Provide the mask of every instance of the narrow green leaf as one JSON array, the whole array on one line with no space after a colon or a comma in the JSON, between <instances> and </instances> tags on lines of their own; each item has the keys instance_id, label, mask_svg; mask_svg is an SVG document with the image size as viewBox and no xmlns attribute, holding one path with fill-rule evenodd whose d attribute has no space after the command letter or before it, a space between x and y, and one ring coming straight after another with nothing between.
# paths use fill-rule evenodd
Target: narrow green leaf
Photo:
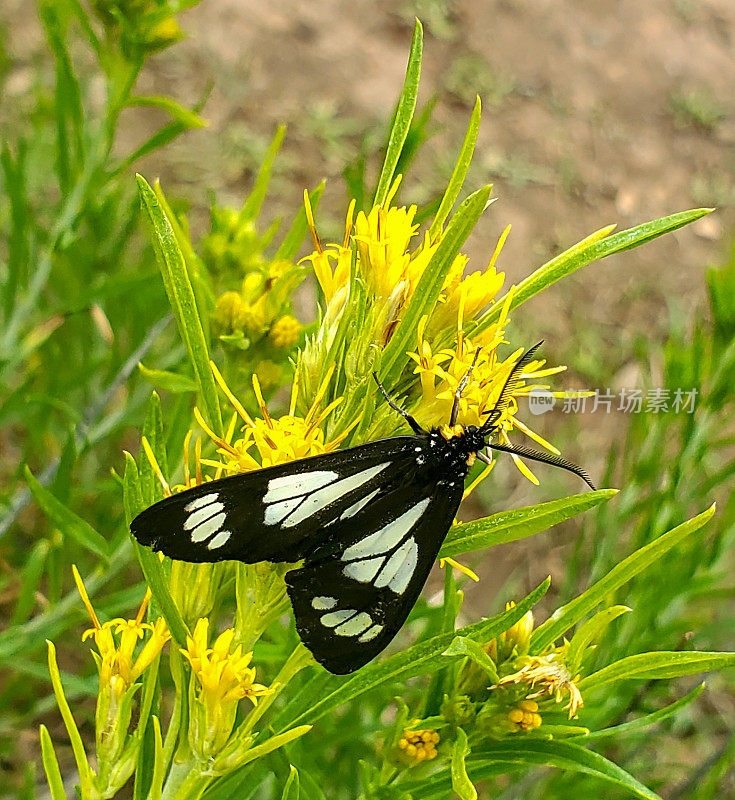
<instances>
[{"instance_id":1,"label":"narrow green leaf","mask_svg":"<svg viewBox=\"0 0 735 800\"><path fill-rule=\"evenodd\" d=\"M125 105L128 107L149 107L156 108L165 112L171 116L173 120L177 121L186 129L195 129L205 127L208 123L195 112L184 107L173 99L169 97L161 96L131 96Z\"/></svg>"},{"instance_id":2,"label":"narrow green leaf","mask_svg":"<svg viewBox=\"0 0 735 800\"><path fill-rule=\"evenodd\" d=\"M336 706L354 699L377 686L392 682L401 681L415 675L429 673L435 668L444 666L442 653L448 648L456 635L466 637L479 642L485 642L499 635L518 621L547 591L550 581L549 578L514 607L496 616L465 627L456 632L445 633L418 643L381 661L373 663L346 678L330 676L315 681L311 690L300 698L299 706L294 709L288 707L284 710L283 719L274 720L273 725L277 729L299 722L314 722Z\"/></svg>"},{"instance_id":3,"label":"narrow green leaf","mask_svg":"<svg viewBox=\"0 0 735 800\"><path fill-rule=\"evenodd\" d=\"M477 792L467 773L465 758L469 753L469 749L466 732L459 726L456 731L456 736L452 751L450 771L453 791L462 800L477 800Z\"/></svg>"},{"instance_id":4,"label":"narrow green leaf","mask_svg":"<svg viewBox=\"0 0 735 800\"><path fill-rule=\"evenodd\" d=\"M239 215L239 222L251 221L257 218L266 195L274 162L285 136L286 126L280 124L261 163L254 187L243 206Z\"/></svg>"},{"instance_id":5,"label":"narrow green leaf","mask_svg":"<svg viewBox=\"0 0 735 800\"><path fill-rule=\"evenodd\" d=\"M142 511L145 506L142 495L137 463L133 457L129 452L125 451L125 457L126 465L123 482L123 499L125 512L126 524L129 526L134 517Z\"/></svg>"},{"instance_id":6,"label":"narrow green leaf","mask_svg":"<svg viewBox=\"0 0 735 800\"><path fill-rule=\"evenodd\" d=\"M454 557L472 551L529 537L544 531L557 524L605 502L617 494L616 489L603 489L572 496L540 504L498 513L476 521L456 525L451 528L439 554L439 558Z\"/></svg>"},{"instance_id":7,"label":"narrow green leaf","mask_svg":"<svg viewBox=\"0 0 735 800\"><path fill-rule=\"evenodd\" d=\"M299 776L298 770L291 764L289 776L284 787L282 795L282 800L299 800L300 795Z\"/></svg>"},{"instance_id":8,"label":"narrow green leaf","mask_svg":"<svg viewBox=\"0 0 735 800\"><path fill-rule=\"evenodd\" d=\"M58 762L49 733L45 725L41 724L39 730L43 764L48 783L51 800L68 800L67 796L65 792Z\"/></svg>"},{"instance_id":9,"label":"narrow green leaf","mask_svg":"<svg viewBox=\"0 0 735 800\"><path fill-rule=\"evenodd\" d=\"M160 398L156 391L152 391L143 425L142 435L147 441L160 468L164 475L167 473L167 458L165 448L165 441L162 412ZM163 498L163 488L144 449L140 456L140 483L143 499L146 507Z\"/></svg>"},{"instance_id":10,"label":"narrow green leaf","mask_svg":"<svg viewBox=\"0 0 735 800\"><path fill-rule=\"evenodd\" d=\"M613 663L582 679L578 685L581 691L589 691L618 680L641 679L649 680L670 678L710 671L718 670L735 665L735 653L704 652L659 651L632 655Z\"/></svg>"},{"instance_id":11,"label":"narrow green leaf","mask_svg":"<svg viewBox=\"0 0 735 800\"><path fill-rule=\"evenodd\" d=\"M148 796L150 800L161 800L166 765L163 753L163 747L160 722L157 716L153 715L151 719L153 725L154 739L154 763L150 791Z\"/></svg>"},{"instance_id":12,"label":"narrow green leaf","mask_svg":"<svg viewBox=\"0 0 735 800\"><path fill-rule=\"evenodd\" d=\"M585 743L611 737L620 737L620 741L630 733L646 728L663 720L673 715L682 708L695 700L701 694L705 687L704 681L679 700L663 708L649 714L644 715L634 720L577 737L581 743Z\"/></svg>"},{"instance_id":13,"label":"narrow green leaf","mask_svg":"<svg viewBox=\"0 0 735 800\"><path fill-rule=\"evenodd\" d=\"M505 763L516 763L526 765L544 765L571 771L580 772L601 778L625 789L635 796L649 800L661 800L661 798L620 767L598 754L572 742L555 740L549 741L534 740L529 738L516 738L511 745L503 743L485 748L475 754L470 765L470 775L477 782L482 776L482 768L476 769L474 765L475 755L478 760L498 761Z\"/></svg>"},{"instance_id":14,"label":"narrow green leaf","mask_svg":"<svg viewBox=\"0 0 735 800\"><path fill-rule=\"evenodd\" d=\"M154 192L142 176L137 176L141 199L152 229L154 246L168 296L193 367L200 390L200 397L208 422L218 434L223 432L221 415L216 386L210 369L208 348L186 265L171 224Z\"/></svg>"},{"instance_id":15,"label":"narrow green leaf","mask_svg":"<svg viewBox=\"0 0 735 800\"><path fill-rule=\"evenodd\" d=\"M616 618L632 610L624 605L616 605L599 612L580 626L573 636L567 647L565 658L568 669L572 675L576 675L581 665L586 650L593 640L599 637L603 630Z\"/></svg>"},{"instance_id":16,"label":"narrow green leaf","mask_svg":"<svg viewBox=\"0 0 735 800\"><path fill-rule=\"evenodd\" d=\"M491 187L486 186L471 194L461 205L451 220L439 245L423 273L406 310L382 356L380 370L380 376L385 386L390 388L394 385L404 368L408 360L406 352L414 346L417 327L422 317L430 314L435 307L446 276L455 258L487 206Z\"/></svg>"},{"instance_id":17,"label":"narrow green leaf","mask_svg":"<svg viewBox=\"0 0 735 800\"><path fill-rule=\"evenodd\" d=\"M609 597L614 591L662 557L667 552L704 526L714 513L715 505L686 522L667 532L623 560L586 591L556 611L554 615L535 630L531 642L531 653L537 653L542 651Z\"/></svg>"},{"instance_id":18,"label":"narrow green leaf","mask_svg":"<svg viewBox=\"0 0 735 800\"><path fill-rule=\"evenodd\" d=\"M421 68L423 39L423 29L421 24L417 19L409 56L403 89L399 99L391 130L389 136L384 160L374 197L373 206L382 206L392 185L396 166L399 160L404 143L409 130L415 109Z\"/></svg>"},{"instance_id":19,"label":"narrow green leaf","mask_svg":"<svg viewBox=\"0 0 735 800\"><path fill-rule=\"evenodd\" d=\"M301 725L276 735L271 736L262 743L247 749L239 766L243 766L257 759L261 758L308 733L311 729L313 725Z\"/></svg>"},{"instance_id":20,"label":"narrow green leaf","mask_svg":"<svg viewBox=\"0 0 735 800\"><path fill-rule=\"evenodd\" d=\"M55 646L51 641L47 641L48 651L48 666L56 701L67 731L74 756L79 776L79 783L82 797L89 797L91 792L92 774L88 762L82 739L67 701L65 697L57 663Z\"/></svg>"},{"instance_id":21,"label":"narrow green leaf","mask_svg":"<svg viewBox=\"0 0 735 800\"><path fill-rule=\"evenodd\" d=\"M173 638L180 647L186 647L186 640L189 631L169 591L168 584L158 555L148 548L134 542L135 550L143 572L149 587L159 606Z\"/></svg>"},{"instance_id":22,"label":"narrow green leaf","mask_svg":"<svg viewBox=\"0 0 735 800\"><path fill-rule=\"evenodd\" d=\"M21 573L21 579L18 597L10 622L10 628L22 624L28 620L32 613L36 602L36 594L50 548L48 539L42 539L33 547Z\"/></svg>"},{"instance_id":23,"label":"narrow green leaf","mask_svg":"<svg viewBox=\"0 0 735 800\"><path fill-rule=\"evenodd\" d=\"M113 173L115 177L127 172L130 167L137 161L155 151L163 147L180 136L186 130L186 126L179 122L173 122L162 127L148 138L142 144L115 166Z\"/></svg>"},{"instance_id":24,"label":"narrow green leaf","mask_svg":"<svg viewBox=\"0 0 735 800\"><path fill-rule=\"evenodd\" d=\"M27 483L32 494L41 508L51 521L63 534L71 537L82 546L99 556L107 562L109 558L109 546L105 538L84 520L59 501L50 491L41 485L26 466L24 470Z\"/></svg>"},{"instance_id":25,"label":"narrow green leaf","mask_svg":"<svg viewBox=\"0 0 735 800\"><path fill-rule=\"evenodd\" d=\"M462 636L456 636L452 641L449 647L444 651L443 655L448 657L455 656L464 656L469 658L487 673L492 684L497 684L499 680L495 663L492 660L477 642Z\"/></svg>"},{"instance_id":26,"label":"narrow green leaf","mask_svg":"<svg viewBox=\"0 0 735 800\"><path fill-rule=\"evenodd\" d=\"M429 234L431 241L435 241L441 233L445 222L460 193L472 159L481 121L481 100L478 96L472 113L463 144L452 174L430 229Z\"/></svg>"},{"instance_id":27,"label":"narrow green leaf","mask_svg":"<svg viewBox=\"0 0 735 800\"><path fill-rule=\"evenodd\" d=\"M302 244L308 232L308 225L304 206L302 205L291 226L274 256L274 261L279 260L293 261L296 257ZM326 184L324 180L309 194L309 200L314 214L315 215Z\"/></svg>"},{"instance_id":28,"label":"narrow green leaf","mask_svg":"<svg viewBox=\"0 0 735 800\"><path fill-rule=\"evenodd\" d=\"M552 284L582 267L601 258L633 248L694 221L710 213L713 209L701 208L682 212L642 224L633 228L610 235L615 226L609 226L598 231L545 264L524 280L515 288L510 307L511 311ZM482 316L473 332L473 336L484 330L497 320L501 312L506 295L495 303L487 313Z\"/></svg>"},{"instance_id":29,"label":"narrow green leaf","mask_svg":"<svg viewBox=\"0 0 735 800\"><path fill-rule=\"evenodd\" d=\"M198 385L196 381L190 377L165 370L148 369L141 361L138 365L141 375L152 385L156 388L175 393L194 392L198 390Z\"/></svg>"}]
</instances>

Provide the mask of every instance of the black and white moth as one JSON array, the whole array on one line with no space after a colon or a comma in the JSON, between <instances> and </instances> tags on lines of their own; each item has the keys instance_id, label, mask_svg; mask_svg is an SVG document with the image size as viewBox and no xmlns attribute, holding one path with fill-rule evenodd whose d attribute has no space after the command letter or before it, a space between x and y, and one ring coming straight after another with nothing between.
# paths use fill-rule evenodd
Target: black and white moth
<instances>
[{"instance_id":1,"label":"black and white moth","mask_svg":"<svg viewBox=\"0 0 735 800\"><path fill-rule=\"evenodd\" d=\"M457 388L449 426L425 430L389 397L375 378L389 405L404 417L415 435L398 436L202 484L162 500L139 514L131 523L131 531L139 542L178 560L209 563L232 558L247 563L304 561L303 565L286 573L287 590L293 607L298 634L317 660L333 674L347 674L363 666L387 646L402 626L419 595L458 510L470 467L486 447L570 469L594 488L583 470L563 459L530 450L489 443L502 412L522 372L539 345L535 346L516 362L492 411L482 426L456 427L460 396L470 377L471 369Z\"/></svg>"}]
</instances>

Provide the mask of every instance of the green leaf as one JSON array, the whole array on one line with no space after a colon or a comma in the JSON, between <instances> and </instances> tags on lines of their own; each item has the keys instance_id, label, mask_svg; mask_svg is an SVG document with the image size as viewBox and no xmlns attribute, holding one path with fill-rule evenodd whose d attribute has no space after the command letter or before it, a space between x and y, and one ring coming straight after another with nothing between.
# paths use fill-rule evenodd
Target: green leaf
<instances>
[{"instance_id":1,"label":"green leaf","mask_svg":"<svg viewBox=\"0 0 735 800\"><path fill-rule=\"evenodd\" d=\"M701 694L705 687L704 681L679 700L661 709L625 723L589 733L578 737L580 741L585 743L611 737L621 737L618 741L623 741L622 737L634 731L641 730L672 716L678 711L693 701Z\"/></svg>"},{"instance_id":2,"label":"green leaf","mask_svg":"<svg viewBox=\"0 0 735 800\"><path fill-rule=\"evenodd\" d=\"M159 109L168 114L185 129L195 129L204 127L208 124L198 114L184 107L170 97L160 96L131 96L126 103L126 107L151 107Z\"/></svg>"},{"instance_id":3,"label":"green leaf","mask_svg":"<svg viewBox=\"0 0 735 800\"><path fill-rule=\"evenodd\" d=\"M33 547L20 575L20 587L15 607L10 622L10 628L22 624L28 620L32 613L36 602L36 595L50 549L50 542L46 539L42 539Z\"/></svg>"},{"instance_id":4,"label":"green leaf","mask_svg":"<svg viewBox=\"0 0 735 800\"><path fill-rule=\"evenodd\" d=\"M199 388L197 382L189 376L179 374L164 370L148 369L141 361L138 365L141 375L152 385L156 388L175 393L196 392Z\"/></svg>"},{"instance_id":5,"label":"green leaf","mask_svg":"<svg viewBox=\"0 0 735 800\"><path fill-rule=\"evenodd\" d=\"M200 397L207 420L217 434L222 434L223 428L217 390L209 363L209 352L187 268L171 224L154 192L142 176L138 175L137 179L142 202L151 226L154 247L168 297L176 318L179 330L188 352L200 391Z\"/></svg>"},{"instance_id":6,"label":"green leaf","mask_svg":"<svg viewBox=\"0 0 735 800\"><path fill-rule=\"evenodd\" d=\"M137 463L133 457L129 452L125 451L125 455L126 467L123 482L123 499L125 512L126 524L128 527L135 516L137 516L145 507L142 496L140 481Z\"/></svg>"},{"instance_id":7,"label":"green leaf","mask_svg":"<svg viewBox=\"0 0 735 800\"><path fill-rule=\"evenodd\" d=\"M566 650L565 659L568 669L572 675L576 675L581 665L586 649L614 619L632 610L624 605L615 605L597 613L589 620L579 627L573 636Z\"/></svg>"},{"instance_id":8,"label":"green leaf","mask_svg":"<svg viewBox=\"0 0 735 800\"><path fill-rule=\"evenodd\" d=\"M282 800L299 800L300 795L299 778L298 770L292 765L290 765L290 772L282 794Z\"/></svg>"},{"instance_id":9,"label":"green leaf","mask_svg":"<svg viewBox=\"0 0 735 800\"><path fill-rule=\"evenodd\" d=\"M40 507L53 523L63 534L72 538L85 548L96 554L107 562L109 558L109 546L105 538L84 520L59 501L50 491L41 485L26 465L24 472L30 490Z\"/></svg>"},{"instance_id":10,"label":"green leaf","mask_svg":"<svg viewBox=\"0 0 735 800\"><path fill-rule=\"evenodd\" d=\"M557 610L553 616L535 630L531 642L531 653L540 653L601 603L609 599L610 595L633 577L657 561L667 552L704 526L714 513L715 505L686 522L669 531L633 553L618 564L614 568L582 594Z\"/></svg>"},{"instance_id":11,"label":"green leaf","mask_svg":"<svg viewBox=\"0 0 735 800\"><path fill-rule=\"evenodd\" d=\"M603 489L572 496L540 504L498 513L476 521L454 525L451 529L440 551L439 558L454 557L472 551L529 537L547 530L552 526L606 502L616 494L618 490L612 489Z\"/></svg>"},{"instance_id":12,"label":"green leaf","mask_svg":"<svg viewBox=\"0 0 735 800\"><path fill-rule=\"evenodd\" d=\"M465 759L470 752L466 734L462 728L458 727L456 731L456 738L453 746L450 770L452 786L453 791L462 800L477 800L477 792L467 773Z\"/></svg>"},{"instance_id":13,"label":"green leaf","mask_svg":"<svg viewBox=\"0 0 735 800\"><path fill-rule=\"evenodd\" d=\"M601 778L629 791L632 795L649 800L662 800L659 796L639 782L623 769L602 756L579 745L568 741L543 741L516 737L512 744L500 744L486 748L476 754L477 759L527 765L545 765L576 772L580 772ZM477 782L482 776L482 768L476 770L473 763L470 769L470 776Z\"/></svg>"},{"instance_id":14,"label":"green leaf","mask_svg":"<svg viewBox=\"0 0 735 800\"><path fill-rule=\"evenodd\" d=\"M633 248L694 221L713 211L713 209L701 208L682 212L642 224L633 228L608 236L615 226L609 226L598 231L545 264L524 280L515 288L510 307L511 311L552 284L582 267L601 258ZM475 335L488 327L498 319L508 294L499 299L486 314L482 316L471 335Z\"/></svg>"},{"instance_id":15,"label":"green leaf","mask_svg":"<svg viewBox=\"0 0 735 800\"><path fill-rule=\"evenodd\" d=\"M144 575L153 595L157 602L173 638L180 647L186 647L186 640L189 631L169 591L167 580L160 561L158 555L148 548L134 542L135 550Z\"/></svg>"},{"instance_id":16,"label":"green leaf","mask_svg":"<svg viewBox=\"0 0 735 800\"><path fill-rule=\"evenodd\" d=\"M421 68L423 37L423 29L421 24L417 19L409 56L403 89L397 107L392 127L389 136L384 160L374 197L373 206L383 205L393 182L394 175L411 123L415 109Z\"/></svg>"},{"instance_id":17,"label":"green leaf","mask_svg":"<svg viewBox=\"0 0 735 800\"><path fill-rule=\"evenodd\" d=\"M79 785L82 797L90 797L92 785L92 772L89 766L83 742L70 708L64 694L56 658L55 646L51 641L47 641L48 649L48 666L56 701L67 731L79 775Z\"/></svg>"},{"instance_id":18,"label":"green leaf","mask_svg":"<svg viewBox=\"0 0 735 800\"><path fill-rule=\"evenodd\" d=\"M408 306L393 336L384 351L381 361L380 374L383 384L387 387L393 387L404 368L408 358L406 352L414 346L417 327L422 317L430 314L435 307L446 276L455 258L487 206L491 187L486 186L471 194L461 205L451 220L439 245L423 273L412 296Z\"/></svg>"},{"instance_id":19,"label":"green leaf","mask_svg":"<svg viewBox=\"0 0 735 800\"><path fill-rule=\"evenodd\" d=\"M580 690L588 691L618 680L639 679L649 680L670 678L710 671L718 670L735 665L735 653L663 651L636 654L623 658L582 679L578 685Z\"/></svg>"},{"instance_id":20,"label":"green leaf","mask_svg":"<svg viewBox=\"0 0 735 800\"><path fill-rule=\"evenodd\" d=\"M261 163L254 187L240 211L239 218L240 224L250 220L255 220L259 213L266 194L274 162L285 136L286 126L280 124Z\"/></svg>"},{"instance_id":21,"label":"green leaf","mask_svg":"<svg viewBox=\"0 0 735 800\"><path fill-rule=\"evenodd\" d=\"M444 651L443 655L448 657L455 656L464 656L469 658L486 672L493 684L497 684L499 680L495 663L492 660L477 642L462 636L456 636L452 641L449 647Z\"/></svg>"},{"instance_id":22,"label":"green leaf","mask_svg":"<svg viewBox=\"0 0 735 800\"><path fill-rule=\"evenodd\" d=\"M474 151L481 121L481 100L478 96L472 113L463 144L452 174L430 229L429 234L431 241L435 241L441 234L444 223L459 195L468 171Z\"/></svg>"},{"instance_id":23,"label":"green leaf","mask_svg":"<svg viewBox=\"0 0 735 800\"><path fill-rule=\"evenodd\" d=\"M68 800L67 796L64 789L63 782L57 759L49 733L45 725L41 724L39 730L43 764L50 792L51 800Z\"/></svg>"},{"instance_id":24,"label":"green leaf","mask_svg":"<svg viewBox=\"0 0 735 800\"><path fill-rule=\"evenodd\" d=\"M304 239L308 232L308 225L304 206L302 205L293 222L292 225L275 254L273 260L282 260L293 261L297 255ZM324 179L313 191L309 193L309 200L314 214L315 214L325 187L325 183Z\"/></svg>"},{"instance_id":25,"label":"green leaf","mask_svg":"<svg viewBox=\"0 0 735 800\"><path fill-rule=\"evenodd\" d=\"M486 642L504 632L519 620L547 591L550 581L548 579L514 607L495 616L453 632L445 633L418 643L381 661L374 662L346 678L326 675L322 678L317 675L309 691L304 692L295 708L288 707L284 710L283 719L274 720L273 724L276 730L297 722L313 722L340 704L350 701L378 686L391 682L402 681L417 674L429 674L435 669L443 666L443 654L457 635L481 642Z\"/></svg>"}]
</instances>

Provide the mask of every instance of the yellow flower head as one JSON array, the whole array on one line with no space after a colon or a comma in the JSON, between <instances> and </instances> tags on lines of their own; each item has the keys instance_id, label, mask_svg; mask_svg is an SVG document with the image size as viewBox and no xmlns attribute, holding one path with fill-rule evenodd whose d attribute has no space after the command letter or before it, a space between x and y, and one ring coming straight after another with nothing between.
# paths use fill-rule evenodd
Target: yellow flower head
<instances>
[{"instance_id":1,"label":"yellow flower head","mask_svg":"<svg viewBox=\"0 0 735 800\"><path fill-rule=\"evenodd\" d=\"M406 729L397 746L409 760L414 763L419 763L426 760L431 760L437 756L436 746L440 740L438 732L432 729L420 730L410 730Z\"/></svg>"},{"instance_id":2,"label":"yellow flower head","mask_svg":"<svg viewBox=\"0 0 735 800\"><path fill-rule=\"evenodd\" d=\"M533 689L539 687L538 691L528 696L530 700L546 694L552 695L558 704L566 694L568 702L564 708L569 710L569 719L573 718L579 709L584 706L583 698L576 684L580 676L573 676L559 658L559 653L553 652L547 655L537 656L525 656L518 660L522 665L520 669L511 674L502 678L496 686L505 686L513 684L527 684Z\"/></svg>"},{"instance_id":3,"label":"yellow flower head","mask_svg":"<svg viewBox=\"0 0 735 800\"><path fill-rule=\"evenodd\" d=\"M509 721L520 731L528 731L539 727L542 723L542 718L538 711L538 703L533 700L526 699L521 701L509 711L508 716Z\"/></svg>"},{"instance_id":4,"label":"yellow flower head","mask_svg":"<svg viewBox=\"0 0 735 800\"><path fill-rule=\"evenodd\" d=\"M181 649L182 654L187 658L200 685L200 698L205 706L214 712L221 707L232 705L247 697L255 706L258 697L271 693L268 688L255 682L255 668L249 666L252 658L252 652L242 654L241 644L230 652L234 633L234 629L228 629L218 636L211 649L208 645L208 632L209 620L201 617L196 624L193 635L187 637L187 647Z\"/></svg>"},{"instance_id":5,"label":"yellow flower head","mask_svg":"<svg viewBox=\"0 0 735 800\"><path fill-rule=\"evenodd\" d=\"M325 377L310 408L304 417L294 414L298 387L295 381L292 392L289 413L278 418L271 417L266 406L257 377L253 375L253 385L262 416L253 420L228 387L214 364L212 364L214 375L220 386L244 424L241 429L243 435L231 443L236 419L234 415L227 437L223 438L213 433L195 408L195 414L200 425L217 445L221 461L202 460L203 464L228 472L240 472L263 468L333 451L348 434L349 430L330 440L326 439L322 426L334 409L341 403L341 398L329 403L323 410L319 410L329 385L331 370Z\"/></svg>"},{"instance_id":6,"label":"yellow flower head","mask_svg":"<svg viewBox=\"0 0 735 800\"><path fill-rule=\"evenodd\" d=\"M164 620L159 618L154 625L142 621L151 595L148 589L146 593L135 620L114 619L101 625L92 605L76 566L72 565L73 575L84 604L93 623L93 627L84 632L82 640L93 637L100 657L99 666L100 684L112 687L115 693L119 696L134 683L158 655L170 636ZM138 641L144 638L146 631L151 632L148 640L135 657L135 651Z\"/></svg>"},{"instance_id":7,"label":"yellow flower head","mask_svg":"<svg viewBox=\"0 0 735 800\"><path fill-rule=\"evenodd\" d=\"M342 245L333 244L328 245L329 249L324 249L317 233L308 193L304 191L305 210L309 227L315 247L315 251L304 259L312 262L313 270L321 288L327 305L331 304L339 292L343 303L345 298L345 293L338 291L348 285L352 258L351 250L349 246L356 200L352 200L348 208L345 229L345 237Z\"/></svg>"},{"instance_id":8,"label":"yellow flower head","mask_svg":"<svg viewBox=\"0 0 735 800\"><path fill-rule=\"evenodd\" d=\"M275 347L286 349L292 347L298 340L302 327L295 317L287 314L276 320L272 325L269 332L269 337Z\"/></svg>"}]
</instances>

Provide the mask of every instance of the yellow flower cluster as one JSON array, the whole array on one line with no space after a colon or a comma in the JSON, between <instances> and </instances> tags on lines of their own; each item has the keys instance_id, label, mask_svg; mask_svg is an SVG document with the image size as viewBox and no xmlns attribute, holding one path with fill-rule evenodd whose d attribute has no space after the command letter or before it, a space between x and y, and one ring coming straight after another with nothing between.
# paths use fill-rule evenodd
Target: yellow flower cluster
<instances>
[{"instance_id":1,"label":"yellow flower cluster","mask_svg":"<svg viewBox=\"0 0 735 800\"><path fill-rule=\"evenodd\" d=\"M436 746L440 740L438 732L432 729L424 730L404 730L403 735L399 741L398 747L411 761L418 762L431 760L437 756Z\"/></svg>"},{"instance_id":2,"label":"yellow flower cluster","mask_svg":"<svg viewBox=\"0 0 735 800\"><path fill-rule=\"evenodd\" d=\"M529 731L541 726L542 722L542 718L538 711L538 703L532 700L525 699L519 702L508 714L508 719L512 723L521 731Z\"/></svg>"},{"instance_id":3,"label":"yellow flower cluster","mask_svg":"<svg viewBox=\"0 0 735 800\"><path fill-rule=\"evenodd\" d=\"M93 637L100 657L98 663L101 688L105 686L109 687L118 698L135 682L158 655L169 638L170 634L163 619L159 618L153 625L142 621L151 595L148 589L135 620L127 620L120 618L101 624L92 605L76 566L71 565L76 585L94 626L83 633L82 640ZM144 638L146 632L150 632L150 636L136 657L135 651L138 641Z\"/></svg>"},{"instance_id":4,"label":"yellow flower cluster","mask_svg":"<svg viewBox=\"0 0 735 800\"><path fill-rule=\"evenodd\" d=\"M228 629L219 635L210 649L208 645L208 634L209 622L208 618L200 618L196 624L193 635L187 637L187 646L180 651L189 661L200 686L200 698L207 707L215 713L221 707L231 705L246 697L255 705L258 697L271 693L268 688L255 682L256 670L249 666L252 658L252 652L243 654L240 644L230 651L234 635L234 629Z\"/></svg>"},{"instance_id":5,"label":"yellow flower cluster","mask_svg":"<svg viewBox=\"0 0 735 800\"><path fill-rule=\"evenodd\" d=\"M534 690L537 686L539 690L532 694L528 695L528 699L540 698L545 694L552 696L558 704L566 694L568 702L564 709L568 709L570 720L574 717L579 709L584 706L583 698L576 684L580 676L572 676L559 657L559 652L553 652L546 655L536 656L525 656L518 660L522 666L517 671L500 679L497 686L502 686L526 684Z\"/></svg>"},{"instance_id":6,"label":"yellow flower cluster","mask_svg":"<svg viewBox=\"0 0 735 800\"><path fill-rule=\"evenodd\" d=\"M325 377L315 399L304 417L295 414L295 408L298 386L295 380L292 390L289 413L278 418L272 418L269 413L257 377L253 375L253 386L261 413L261 418L253 419L228 387L216 366L211 363L214 376L235 410L226 438L217 436L208 426L196 408L195 415L200 425L216 444L221 461L202 459L200 463L227 472L242 472L271 466L332 451L337 448L350 431L328 441L321 426L342 400L335 400L320 411L320 407L328 387L331 371ZM232 441L238 415L244 424L241 429L242 436Z\"/></svg>"}]
</instances>

